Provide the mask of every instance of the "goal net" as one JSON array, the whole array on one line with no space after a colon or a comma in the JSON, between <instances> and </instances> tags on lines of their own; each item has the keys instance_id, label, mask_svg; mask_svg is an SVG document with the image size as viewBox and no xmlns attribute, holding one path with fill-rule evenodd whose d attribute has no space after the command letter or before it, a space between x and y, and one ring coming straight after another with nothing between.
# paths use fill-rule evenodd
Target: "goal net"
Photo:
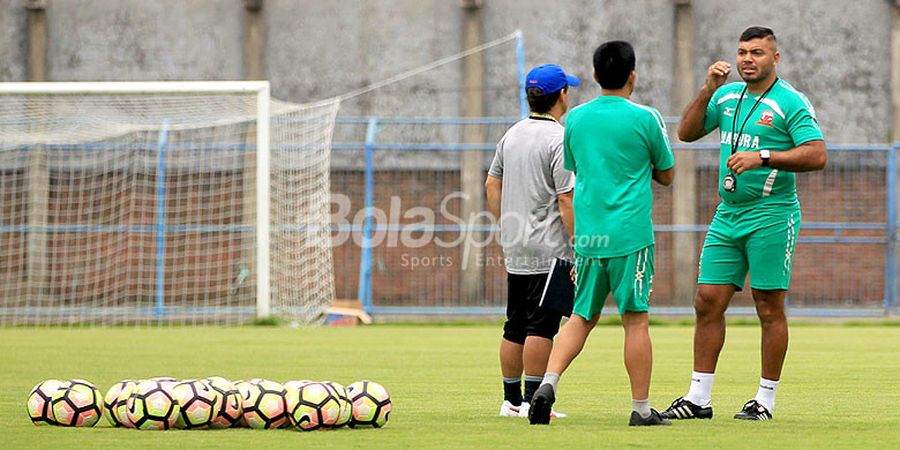
<instances>
[{"instance_id":1,"label":"goal net","mask_svg":"<svg viewBox=\"0 0 900 450\"><path fill-rule=\"evenodd\" d=\"M149 83L0 83L0 324L117 323L241 323L274 315L305 324L318 322L335 295L329 223L329 154L338 100L300 106L269 99L269 82L153 82Z\"/></svg>"}]
</instances>

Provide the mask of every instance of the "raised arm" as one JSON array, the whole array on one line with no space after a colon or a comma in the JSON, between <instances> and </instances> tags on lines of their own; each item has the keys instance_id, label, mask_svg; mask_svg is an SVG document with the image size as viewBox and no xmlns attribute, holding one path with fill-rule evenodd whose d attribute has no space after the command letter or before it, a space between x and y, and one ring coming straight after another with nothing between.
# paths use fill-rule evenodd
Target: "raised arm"
<instances>
[{"instance_id":1,"label":"raised arm","mask_svg":"<svg viewBox=\"0 0 900 450\"><path fill-rule=\"evenodd\" d=\"M687 106L682 115L677 132L679 139L685 142L692 142L701 138L707 134L704 125L707 108L709 102L715 92L726 80L728 75L731 71L731 65L724 61L717 61L709 67L705 84L691 103Z\"/></svg>"}]
</instances>

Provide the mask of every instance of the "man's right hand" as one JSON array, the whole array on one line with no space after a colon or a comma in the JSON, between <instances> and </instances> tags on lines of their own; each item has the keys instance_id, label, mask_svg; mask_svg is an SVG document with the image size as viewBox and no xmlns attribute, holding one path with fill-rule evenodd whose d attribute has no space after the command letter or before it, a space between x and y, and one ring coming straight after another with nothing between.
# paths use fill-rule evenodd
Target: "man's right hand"
<instances>
[{"instance_id":1,"label":"man's right hand","mask_svg":"<svg viewBox=\"0 0 900 450\"><path fill-rule=\"evenodd\" d=\"M710 94L714 93L718 88L724 84L731 71L731 66L729 63L720 60L712 64L708 69L706 81L705 85Z\"/></svg>"}]
</instances>

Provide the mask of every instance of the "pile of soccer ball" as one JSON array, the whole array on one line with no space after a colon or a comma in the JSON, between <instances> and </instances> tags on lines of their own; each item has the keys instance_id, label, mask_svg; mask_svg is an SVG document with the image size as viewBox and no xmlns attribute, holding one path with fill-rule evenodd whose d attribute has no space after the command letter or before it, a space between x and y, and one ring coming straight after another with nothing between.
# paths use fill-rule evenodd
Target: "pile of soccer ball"
<instances>
[{"instance_id":1,"label":"pile of soccer ball","mask_svg":"<svg viewBox=\"0 0 900 450\"><path fill-rule=\"evenodd\" d=\"M104 398L94 385L84 380L45 380L34 387L27 399L27 411L34 425L45 424L84 427L93 427L104 413L111 425L145 430L190 429L245 427L260 429L294 428L304 431L338 428L346 425L353 428L366 427L380 428L387 422L392 406L388 391L380 384L366 380L353 383L346 387L334 382L288 381L283 384L257 378L233 383L221 377L179 381L168 376L139 381L125 380L111 386Z\"/></svg>"}]
</instances>

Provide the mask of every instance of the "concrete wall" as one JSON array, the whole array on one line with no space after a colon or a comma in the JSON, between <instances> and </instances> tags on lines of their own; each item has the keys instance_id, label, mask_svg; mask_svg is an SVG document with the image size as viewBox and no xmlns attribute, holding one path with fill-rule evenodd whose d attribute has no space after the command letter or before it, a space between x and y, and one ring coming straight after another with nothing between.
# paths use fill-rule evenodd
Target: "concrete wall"
<instances>
[{"instance_id":1,"label":"concrete wall","mask_svg":"<svg viewBox=\"0 0 900 450\"><path fill-rule=\"evenodd\" d=\"M47 9L49 34L49 78L56 81L105 80L232 80L241 78L241 20L243 9L240 0L205 0L201 2L174 0L49 0ZM18 10L22 2L12 2Z\"/></svg>"},{"instance_id":2,"label":"concrete wall","mask_svg":"<svg viewBox=\"0 0 900 450\"><path fill-rule=\"evenodd\" d=\"M804 0L773 0L764 4L730 0L693 0L696 29L695 72L699 82L713 59L733 60L738 35L747 25L764 24L775 28L782 56L779 74L809 96L816 108L827 139L832 142L886 142L890 132L890 2L883 0L821 0L813 8ZM300 103L343 93L462 50L462 11L457 0L264 0L263 17L267 27L265 66L276 96ZM241 79L242 0L182 1L178 0L49 0L49 76L51 80L200 80ZM593 98L599 89L591 82L591 54L596 45L607 39L627 39L636 46L639 77L635 100L657 107L664 115L678 115L671 107L674 8L668 0L572 0L548 3L540 0L483 0L484 41L492 40L518 29L525 31L526 66L556 61L586 81L571 95L575 105ZM345 103L341 115L451 116L460 114L461 66L458 62ZM486 52L485 111L490 116L515 116L519 112L514 47L511 43ZM0 0L0 81L25 79L25 0Z\"/></svg>"},{"instance_id":3,"label":"concrete wall","mask_svg":"<svg viewBox=\"0 0 900 450\"><path fill-rule=\"evenodd\" d=\"M0 81L24 81L26 77L26 30L27 26L26 11L21 0L0 0Z\"/></svg>"}]
</instances>

